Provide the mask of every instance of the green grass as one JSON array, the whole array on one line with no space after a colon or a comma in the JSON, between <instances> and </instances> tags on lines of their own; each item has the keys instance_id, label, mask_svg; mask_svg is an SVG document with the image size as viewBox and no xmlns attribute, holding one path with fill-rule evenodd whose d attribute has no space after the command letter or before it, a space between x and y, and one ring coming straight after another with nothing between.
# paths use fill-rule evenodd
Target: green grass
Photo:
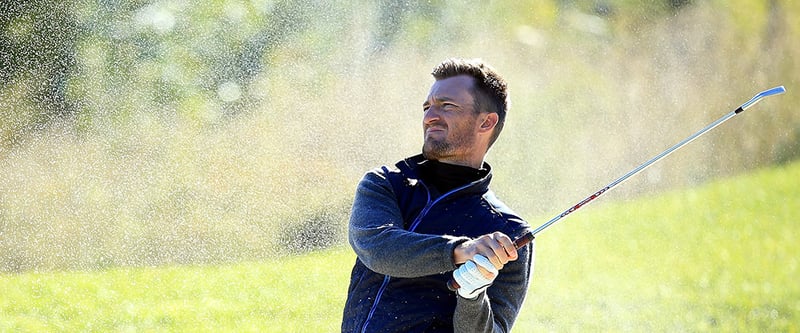
<instances>
[{"instance_id":1,"label":"green grass","mask_svg":"<svg viewBox=\"0 0 800 333\"><path fill-rule=\"evenodd\" d=\"M742 331L800 331L800 274L799 265L800 162L708 184L701 187L628 202L597 204L539 235L534 282L514 330L518 332L537 331ZM99 331L224 331L337 332L354 254L344 246L327 251L260 262L247 262L233 265L138 268L122 268L90 272L0 274L0 331Z\"/></svg>"},{"instance_id":2,"label":"green grass","mask_svg":"<svg viewBox=\"0 0 800 333\"><path fill-rule=\"evenodd\" d=\"M518 326L559 331L607 330L612 331L798 331L800 318L800 275L798 254L800 250L800 164L796 163L790 166L761 171L733 179L719 181L694 189L674 192L630 202L601 205L543 233L538 242L535 278Z\"/></svg>"},{"instance_id":3,"label":"green grass","mask_svg":"<svg viewBox=\"0 0 800 333\"><path fill-rule=\"evenodd\" d=\"M60 331L66 332L87 331L105 332L148 331L266 332L321 332L337 330L353 256L344 247L335 250L265 262L215 266L136 268L124 268L94 272L33 273L0 276L0 332L13 331L29 332Z\"/></svg>"}]
</instances>

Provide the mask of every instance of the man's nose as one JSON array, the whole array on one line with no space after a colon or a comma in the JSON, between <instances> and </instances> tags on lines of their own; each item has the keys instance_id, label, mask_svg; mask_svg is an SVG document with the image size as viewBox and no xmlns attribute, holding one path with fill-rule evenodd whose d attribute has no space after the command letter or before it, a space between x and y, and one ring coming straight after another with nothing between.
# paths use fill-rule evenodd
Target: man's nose
<instances>
[{"instance_id":1,"label":"man's nose","mask_svg":"<svg viewBox=\"0 0 800 333\"><path fill-rule=\"evenodd\" d=\"M424 123L429 123L434 122L440 119L440 115L439 111L440 111L437 107L433 106L431 106L425 111L423 119Z\"/></svg>"}]
</instances>

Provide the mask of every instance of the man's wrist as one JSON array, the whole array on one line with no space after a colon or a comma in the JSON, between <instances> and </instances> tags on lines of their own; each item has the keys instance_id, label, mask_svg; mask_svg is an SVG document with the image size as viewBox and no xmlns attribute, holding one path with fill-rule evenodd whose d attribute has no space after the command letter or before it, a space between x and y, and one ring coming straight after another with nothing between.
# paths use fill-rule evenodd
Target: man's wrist
<instances>
[{"instance_id":1,"label":"man's wrist","mask_svg":"<svg viewBox=\"0 0 800 333\"><path fill-rule=\"evenodd\" d=\"M465 240L456 245L453 251L453 262L456 266L464 263L469 260L474 256L474 253L471 253L470 247L468 245L464 245L468 242Z\"/></svg>"},{"instance_id":2,"label":"man's wrist","mask_svg":"<svg viewBox=\"0 0 800 333\"><path fill-rule=\"evenodd\" d=\"M473 291L473 292L468 294L464 294L461 292L457 292L458 298L461 299L468 301L473 302L480 300L481 300L486 291L485 287L484 289L480 290Z\"/></svg>"}]
</instances>

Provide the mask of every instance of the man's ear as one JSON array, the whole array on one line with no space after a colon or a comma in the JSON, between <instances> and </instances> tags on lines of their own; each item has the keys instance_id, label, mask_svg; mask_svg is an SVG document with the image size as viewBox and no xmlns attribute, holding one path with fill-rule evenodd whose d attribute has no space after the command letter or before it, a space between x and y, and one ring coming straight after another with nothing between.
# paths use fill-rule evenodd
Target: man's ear
<instances>
[{"instance_id":1,"label":"man's ear","mask_svg":"<svg viewBox=\"0 0 800 333\"><path fill-rule=\"evenodd\" d=\"M482 132L488 131L492 131L497 124L498 123L499 117L497 113L488 113L483 121L480 126L479 131Z\"/></svg>"}]
</instances>

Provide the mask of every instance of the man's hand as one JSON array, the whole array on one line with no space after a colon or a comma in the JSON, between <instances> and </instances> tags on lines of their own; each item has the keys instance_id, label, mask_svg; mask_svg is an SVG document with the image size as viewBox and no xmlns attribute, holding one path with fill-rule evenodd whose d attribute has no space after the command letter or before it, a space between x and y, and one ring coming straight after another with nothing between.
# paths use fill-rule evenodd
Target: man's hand
<instances>
[{"instance_id":1,"label":"man's hand","mask_svg":"<svg viewBox=\"0 0 800 333\"><path fill-rule=\"evenodd\" d=\"M462 297L469 299L474 299L492 283L505 264L518 258L517 250L512 240L506 235L498 231L463 243L454 250L453 258L455 264L463 264L453 272L453 277L460 287L457 293Z\"/></svg>"},{"instance_id":2,"label":"man's hand","mask_svg":"<svg viewBox=\"0 0 800 333\"><path fill-rule=\"evenodd\" d=\"M487 258L497 270L502 269L505 264L518 258L517 250L512 240L506 235L500 232L485 235L473 240L465 242L455 248L453 255L453 260L456 265L465 263L474 257L479 254ZM484 274L489 272L484 270ZM489 275L483 274L489 277Z\"/></svg>"},{"instance_id":3,"label":"man's hand","mask_svg":"<svg viewBox=\"0 0 800 333\"><path fill-rule=\"evenodd\" d=\"M498 273L498 271L488 259L482 255L479 254L474 256L472 260L468 261L453 272L453 278L460 286L457 292L459 296L468 299L475 299L487 288L491 285ZM486 276L483 271L488 272L490 276Z\"/></svg>"}]
</instances>

